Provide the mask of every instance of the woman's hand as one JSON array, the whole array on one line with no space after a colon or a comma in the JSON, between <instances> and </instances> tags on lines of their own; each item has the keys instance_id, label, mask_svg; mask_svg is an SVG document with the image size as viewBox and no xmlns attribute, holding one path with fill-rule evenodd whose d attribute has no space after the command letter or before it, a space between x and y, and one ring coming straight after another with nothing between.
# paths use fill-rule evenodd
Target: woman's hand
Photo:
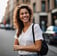
<instances>
[{"instance_id":1,"label":"woman's hand","mask_svg":"<svg viewBox=\"0 0 57 56\"><path fill-rule=\"evenodd\" d=\"M19 49L19 45L14 45L13 48L14 46L14 51L18 51Z\"/></svg>"},{"instance_id":2,"label":"woman's hand","mask_svg":"<svg viewBox=\"0 0 57 56\"><path fill-rule=\"evenodd\" d=\"M22 46L18 45L14 45L14 51L17 51L22 49Z\"/></svg>"}]
</instances>

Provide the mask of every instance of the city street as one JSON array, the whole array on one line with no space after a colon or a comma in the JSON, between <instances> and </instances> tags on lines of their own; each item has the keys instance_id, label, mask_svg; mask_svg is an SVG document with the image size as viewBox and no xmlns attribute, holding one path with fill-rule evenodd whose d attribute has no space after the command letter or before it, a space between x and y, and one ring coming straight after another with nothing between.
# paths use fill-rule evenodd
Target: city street
<instances>
[{"instance_id":1,"label":"city street","mask_svg":"<svg viewBox=\"0 0 57 56\"><path fill-rule=\"evenodd\" d=\"M0 29L0 56L17 56L17 51L13 51L14 38L15 31L13 30L8 30ZM45 56L57 56L57 47L50 45L48 45L49 49L48 54Z\"/></svg>"}]
</instances>

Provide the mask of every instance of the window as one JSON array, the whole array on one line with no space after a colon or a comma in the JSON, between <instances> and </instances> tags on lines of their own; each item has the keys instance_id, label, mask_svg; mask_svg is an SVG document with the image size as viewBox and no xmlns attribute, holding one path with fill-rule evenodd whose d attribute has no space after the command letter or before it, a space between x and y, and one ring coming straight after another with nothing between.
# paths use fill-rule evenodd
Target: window
<instances>
[{"instance_id":1,"label":"window","mask_svg":"<svg viewBox=\"0 0 57 56\"><path fill-rule=\"evenodd\" d=\"M35 18L33 16L33 23L35 23Z\"/></svg>"},{"instance_id":2,"label":"window","mask_svg":"<svg viewBox=\"0 0 57 56\"><path fill-rule=\"evenodd\" d=\"M16 1L19 2L19 0Z\"/></svg>"},{"instance_id":3,"label":"window","mask_svg":"<svg viewBox=\"0 0 57 56\"><path fill-rule=\"evenodd\" d=\"M30 2L30 0L26 0L26 2Z\"/></svg>"},{"instance_id":4,"label":"window","mask_svg":"<svg viewBox=\"0 0 57 56\"><path fill-rule=\"evenodd\" d=\"M44 13L45 9L45 1L42 1L42 10Z\"/></svg>"},{"instance_id":5,"label":"window","mask_svg":"<svg viewBox=\"0 0 57 56\"><path fill-rule=\"evenodd\" d=\"M23 1L24 3L24 0Z\"/></svg>"},{"instance_id":6,"label":"window","mask_svg":"<svg viewBox=\"0 0 57 56\"><path fill-rule=\"evenodd\" d=\"M46 0L41 0L44 1Z\"/></svg>"},{"instance_id":7,"label":"window","mask_svg":"<svg viewBox=\"0 0 57 56\"><path fill-rule=\"evenodd\" d=\"M50 0L48 0L48 11L50 7Z\"/></svg>"},{"instance_id":8,"label":"window","mask_svg":"<svg viewBox=\"0 0 57 56\"><path fill-rule=\"evenodd\" d=\"M57 0L54 0L54 5L56 9L57 7Z\"/></svg>"},{"instance_id":9,"label":"window","mask_svg":"<svg viewBox=\"0 0 57 56\"><path fill-rule=\"evenodd\" d=\"M37 4L33 3L33 12L36 12L36 5Z\"/></svg>"}]
</instances>

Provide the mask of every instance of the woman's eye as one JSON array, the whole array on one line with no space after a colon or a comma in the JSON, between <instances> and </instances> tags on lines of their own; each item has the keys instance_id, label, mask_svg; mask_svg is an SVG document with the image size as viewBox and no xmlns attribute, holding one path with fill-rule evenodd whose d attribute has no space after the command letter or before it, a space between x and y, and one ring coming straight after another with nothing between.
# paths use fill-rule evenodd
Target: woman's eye
<instances>
[{"instance_id":1,"label":"woman's eye","mask_svg":"<svg viewBox=\"0 0 57 56\"><path fill-rule=\"evenodd\" d=\"M25 12L26 15L28 12Z\"/></svg>"},{"instance_id":2,"label":"woman's eye","mask_svg":"<svg viewBox=\"0 0 57 56\"><path fill-rule=\"evenodd\" d=\"M24 13L21 13L22 16Z\"/></svg>"},{"instance_id":3,"label":"woman's eye","mask_svg":"<svg viewBox=\"0 0 57 56\"><path fill-rule=\"evenodd\" d=\"M20 13L21 15L26 14L28 14L28 12L23 12L25 13Z\"/></svg>"}]
</instances>

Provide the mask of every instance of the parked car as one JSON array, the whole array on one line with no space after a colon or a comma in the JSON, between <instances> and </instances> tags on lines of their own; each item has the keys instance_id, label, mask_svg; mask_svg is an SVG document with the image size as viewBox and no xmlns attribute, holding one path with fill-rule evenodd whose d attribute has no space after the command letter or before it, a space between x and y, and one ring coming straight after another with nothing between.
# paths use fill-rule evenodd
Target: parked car
<instances>
[{"instance_id":1,"label":"parked car","mask_svg":"<svg viewBox=\"0 0 57 56\"><path fill-rule=\"evenodd\" d=\"M10 24L6 24L5 27L6 30L10 30L11 29L11 25Z\"/></svg>"},{"instance_id":2,"label":"parked car","mask_svg":"<svg viewBox=\"0 0 57 56\"><path fill-rule=\"evenodd\" d=\"M0 24L0 27L1 29L5 29L5 25L4 24Z\"/></svg>"},{"instance_id":3,"label":"parked car","mask_svg":"<svg viewBox=\"0 0 57 56\"><path fill-rule=\"evenodd\" d=\"M15 30L10 24L6 24L5 27L6 30Z\"/></svg>"},{"instance_id":4,"label":"parked car","mask_svg":"<svg viewBox=\"0 0 57 56\"><path fill-rule=\"evenodd\" d=\"M49 44L53 43L57 43L57 26L49 26L45 32L44 31L43 35Z\"/></svg>"}]
</instances>

